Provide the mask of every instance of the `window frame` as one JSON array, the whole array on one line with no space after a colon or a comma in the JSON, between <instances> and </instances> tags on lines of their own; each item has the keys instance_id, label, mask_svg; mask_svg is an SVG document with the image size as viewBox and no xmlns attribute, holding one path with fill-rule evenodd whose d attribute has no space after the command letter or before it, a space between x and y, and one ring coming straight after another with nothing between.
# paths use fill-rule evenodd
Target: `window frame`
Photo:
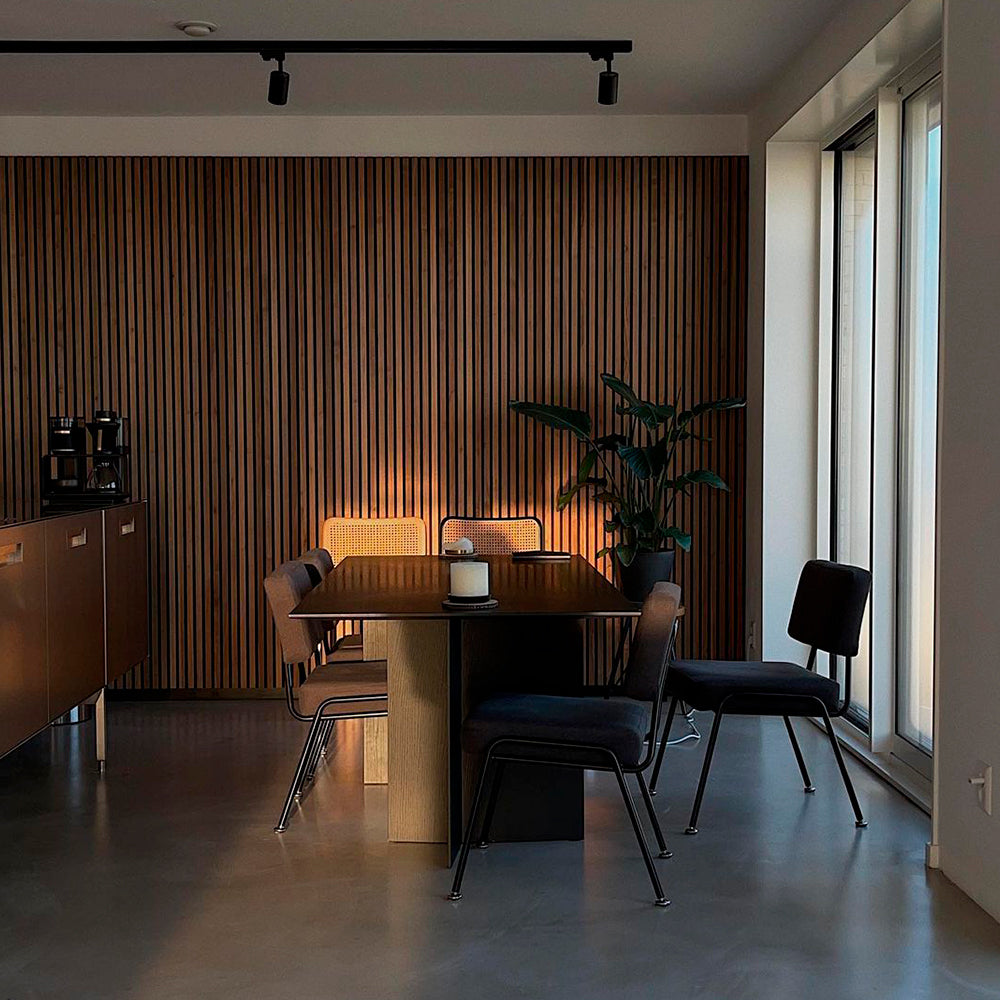
<instances>
[{"instance_id":1,"label":"window frame","mask_svg":"<svg viewBox=\"0 0 1000 1000\"><path fill-rule=\"evenodd\" d=\"M843 153L852 151L871 139L875 141L876 172L878 167L879 118L877 105L866 110L822 150L833 155L832 268L832 301L830 337L829 422L829 475L827 486L829 499L828 522L828 551L832 560L838 559L837 546L838 511L837 492L839 484L838 469L838 408L840 400L840 362L839 352L841 321L842 282L840 261L841 238L843 230L843 201L842 197ZM870 737L872 730L871 709L867 720L849 706L843 717L865 737ZM878 265L873 246L872 281L872 311L873 375L874 371L875 309L875 282ZM828 660L830 676L843 676L838 661L831 656ZM872 703L871 676L869 676L869 707ZM870 611L866 622L870 634L872 618ZM872 537L869 533L869 562L871 558ZM878 207L876 202L876 225Z\"/></svg>"}]
</instances>

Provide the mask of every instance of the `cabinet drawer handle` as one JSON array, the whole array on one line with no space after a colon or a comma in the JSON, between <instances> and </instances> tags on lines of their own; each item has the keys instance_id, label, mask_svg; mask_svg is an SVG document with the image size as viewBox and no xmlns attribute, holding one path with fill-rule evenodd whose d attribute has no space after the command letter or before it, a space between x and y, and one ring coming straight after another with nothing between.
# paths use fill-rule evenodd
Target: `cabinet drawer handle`
<instances>
[{"instance_id":1,"label":"cabinet drawer handle","mask_svg":"<svg viewBox=\"0 0 1000 1000\"><path fill-rule=\"evenodd\" d=\"M17 542L0 545L0 568L23 562L23 542Z\"/></svg>"},{"instance_id":2,"label":"cabinet drawer handle","mask_svg":"<svg viewBox=\"0 0 1000 1000\"><path fill-rule=\"evenodd\" d=\"M129 521L120 524L120 534L123 536L135 533L135 520L134 518Z\"/></svg>"},{"instance_id":3,"label":"cabinet drawer handle","mask_svg":"<svg viewBox=\"0 0 1000 1000\"><path fill-rule=\"evenodd\" d=\"M76 533L68 532L67 536L69 548L75 548L85 546L87 543L87 528L82 528Z\"/></svg>"}]
</instances>

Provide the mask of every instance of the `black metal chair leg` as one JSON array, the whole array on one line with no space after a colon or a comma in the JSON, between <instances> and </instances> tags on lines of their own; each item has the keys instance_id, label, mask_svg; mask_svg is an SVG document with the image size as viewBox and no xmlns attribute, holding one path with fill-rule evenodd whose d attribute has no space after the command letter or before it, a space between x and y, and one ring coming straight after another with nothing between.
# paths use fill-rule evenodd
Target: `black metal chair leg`
<instances>
[{"instance_id":1,"label":"black metal chair leg","mask_svg":"<svg viewBox=\"0 0 1000 1000\"><path fill-rule=\"evenodd\" d=\"M809 774L802 753L789 717L785 716L783 719L801 775L804 787L804 792L809 793L815 792L815 788L811 782Z\"/></svg>"},{"instance_id":2,"label":"black metal chair leg","mask_svg":"<svg viewBox=\"0 0 1000 1000\"><path fill-rule=\"evenodd\" d=\"M655 813L651 795L641 772L637 772L636 777L658 845L660 858L669 858L673 856L672 852L668 850L658 819Z\"/></svg>"},{"instance_id":3,"label":"black metal chair leg","mask_svg":"<svg viewBox=\"0 0 1000 1000\"><path fill-rule=\"evenodd\" d=\"M868 824L864 817L852 782L828 712L825 706L822 706L825 725L841 774L845 787L849 796L856 819L856 828L866 828Z\"/></svg>"},{"instance_id":4,"label":"black metal chair leg","mask_svg":"<svg viewBox=\"0 0 1000 1000\"><path fill-rule=\"evenodd\" d=\"M485 786L493 765L492 753L488 752L484 762L469 815L465 834L457 861L451 890L446 898L451 901L456 901L462 898L461 888L472 840L476 827L479 810Z\"/></svg>"},{"instance_id":5,"label":"black metal chair leg","mask_svg":"<svg viewBox=\"0 0 1000 1000\"><path fill-rule=\"evenodd\" d=\"M490 792L478 841L476 845L480 850L489 847L489 836L497 804L506 762L501 760L495 763L490 788Z\"/></svg>"},{"instance_id":6,"label":"black metal chair leg","mask_svg":"<svg viewBox=\"0 0 1000 1000\"><path fill-rule=\"evenodd\" d=\"M691 835L698 834L697 822L712 761L723 713L718 710L715 715L707 747L695 800L689 823L685 833Z\"/></svg>"},{"instance_id":7,"label":"black metal chair leg","mask_svg":"<svg viewBox=\"0 0 1000 1000\"><path fill-rule=\"evenodd\" d=\"M670 902L665 896L655 867L646 842L635 806L625 781L624 775L616 758L612 758L615 772L628 813L655 893L655 905L662 907L668 906Z\"/></svg>"},{"instance_id":8,"label":"black metal chair leg","mask_svg":"<svg viewBox=\"0 0 1000 1000\"><path fill-rule=\"evenodd\" d=\"M671 699L662 736L650 782L650 793L656 795L656 787L665 752L672 723L678 703L678 699L675 695ZM655 740L655 733L653 737Z\"/></svg>"},{"instance_id":9,"label":"black metal chair leg","mask_svg":"<svg viewBox=\"0 0 1000 1000\"><path fill-rule=\"evenodd\" d=\"M274 829L278 833L284 832L287 827L288 818L294 805L296 795L301 785L318 736L321 720L317 716L312 722L297 765L279 820Z\"/></svg>"}]
</instances>

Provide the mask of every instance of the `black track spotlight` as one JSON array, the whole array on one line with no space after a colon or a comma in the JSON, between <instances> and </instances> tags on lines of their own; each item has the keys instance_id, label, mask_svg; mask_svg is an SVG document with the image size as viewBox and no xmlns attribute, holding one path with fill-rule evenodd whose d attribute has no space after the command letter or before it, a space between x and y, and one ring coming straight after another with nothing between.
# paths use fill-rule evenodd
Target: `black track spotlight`
<instances>
[{"instance_id":1,"label":"black track spotlight","mask_svg":"<svg viewBox=\"0 0 1000 1000\"><path fill-rule=\"evenodd\" d=\"M285 56L284 52L263 52L261 57L268 61L276 61L278 65L277 69L272 70L269 76L267 99L270 104L278 106L283 106L287 104L289 88L290 75L282 69Z\"/></svg>"},{"instance_id":2,"label":"black track spotlight","mask_svg":"<svg viewBox=\"0 0 1000 1000\"><path fill-rule=\"evenodd\" d=\"M600 72L599 76L598 103L602 105L616 105L618 100L618 73L612 70L612 57L606 57L606 69Z\"/></svg>"}]
</instances>

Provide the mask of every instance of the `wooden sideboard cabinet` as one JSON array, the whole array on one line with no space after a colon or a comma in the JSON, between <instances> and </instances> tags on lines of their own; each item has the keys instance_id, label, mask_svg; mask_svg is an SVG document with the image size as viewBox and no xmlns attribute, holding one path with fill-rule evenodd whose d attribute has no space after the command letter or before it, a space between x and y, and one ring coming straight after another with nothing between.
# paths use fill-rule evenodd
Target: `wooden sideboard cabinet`
<instances>
[{"instance_id":1,"label":"wooden sideboard cabinet","mask_svg":"<svg viewBox=\"0 0 1000 1000\"><path fill-rule=\"evenodd\" d=\"M46 604L47 610L49 715L51 721L99 691L105 685L104 652L103 542L102 511L98 510L76 515L53 517L45 521Z\"/></svg>"},{"instance_id":2,"label":"wooden sideboard cabinet","mask_svg":"<svg viewBox=\"0 0 1000 1000\"><path fill-rule=\"evenodd\" d=\"M37 522L0 528L0 755L31 736L49 722L48 705L47 670L45 524Z\"/></svg>"},{"instance_id":3,"label":"wooden sideboard cabinet","mask_svg":"<svg viewBox=\"0 0 1000 1000\"><path fill-rule=\"evenodd\" d=\"M111 684L149 655L149 597L147 555L148 549L147 504L133 503L104 510L105 603L106 615L106 684Z\"/></svg>"},{"instance_id":4,"label":"wooden sideboard cabinet","mask_svg":"<svg viewBox=\"0 0 1000 1000\"><path fill-rule=\"evenodd\" d=\"M0 528L0 755L4 754L77 705L98 694L97 725L98 759L103 762L103 689L149 655L149 609L147 504L141 502L72 514L65 514Z\"/></svg>"}]
</instances>

